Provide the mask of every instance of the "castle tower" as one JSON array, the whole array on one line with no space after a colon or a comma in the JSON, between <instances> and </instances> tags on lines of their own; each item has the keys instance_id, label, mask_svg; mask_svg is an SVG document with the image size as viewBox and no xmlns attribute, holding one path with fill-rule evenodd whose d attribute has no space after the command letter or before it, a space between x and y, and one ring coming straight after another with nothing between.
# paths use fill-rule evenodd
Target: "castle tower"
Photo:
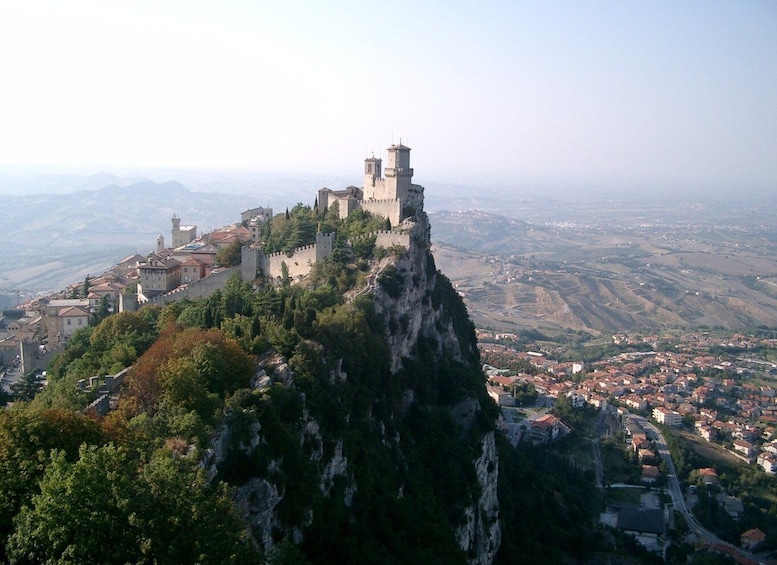
<instances>
[{"instance_id":1,"label":"castle tower","mask_svg":"<svg viewBox=\"0 0 777 565\"><path fill-rule=\"evenodd\" d=\"M172 247L175 249L181 246L188 244L196 238L196 225L187 225L181 226L181 219L174 215L172 218Z\"/></svg>"},{"instance_id":2,"label":"castle tower","mask_svg":"<svg viewBox=\"0 0 777 565\"><path fill-rule=\"evenodd\" d=\"M412 179L413 170L410 166L410 148L403 145L400 139L400 145L393 145L388 148L388 158L387 167L385 171L386 179L386 188L392 198L397 198L406 199L409 193Z\"/></svg>"},{"instance_id":3,"label":"castle tower","mask_svg":"<svg viewBox=\"0 0 777 565\"><path fill-rule=\"evenodd\" d=\"M366 190L370 187L375 187L377 182L382 178L382 160L379 158L375 158L374 155L370 158L365 159L364 172L364 189Z\"/></svg>"}]
</instances>

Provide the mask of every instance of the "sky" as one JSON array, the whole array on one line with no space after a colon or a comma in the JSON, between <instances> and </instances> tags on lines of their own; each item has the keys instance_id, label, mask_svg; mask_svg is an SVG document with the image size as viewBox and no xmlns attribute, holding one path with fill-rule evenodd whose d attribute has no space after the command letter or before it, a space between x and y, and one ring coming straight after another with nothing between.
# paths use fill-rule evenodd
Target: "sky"
<instances>
[{"instance_id":1,"label":"sky","mask_svg":"<svg viewBox=\"0 0 777 565\"><path fill-rule=\"evenodd\" d=\"M745 188L777 191L777 3L771 0L597 1L336 1L157 1L0 0L0 165L78 166L98 172L130 167L182 167L354 175L359 180L365 156L384 157L387 146L401 142L410 147L416 182L424 185L433 179L511 183L552 182L591 183L640 191L658 185L735 191Z\"/></svg>"}]
</instances>

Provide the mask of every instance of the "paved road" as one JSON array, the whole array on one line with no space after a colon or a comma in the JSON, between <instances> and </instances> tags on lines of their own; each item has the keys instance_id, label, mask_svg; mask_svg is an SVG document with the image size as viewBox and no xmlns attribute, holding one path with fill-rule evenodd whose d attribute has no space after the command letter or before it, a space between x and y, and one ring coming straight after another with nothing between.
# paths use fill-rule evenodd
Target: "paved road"
<instances>
[{"instance_id":1,"label":"paved road","mask_svg":"<svg viewBox=\"0 0 777 565\"><path fill-rule=\"evenodd\" d=\"M4 373L2 378L0 381L0 385L4 391L10 392L10 386L22 378L21 368L17 366L13 366L8 368Z\"/></svg>"},{"instance_id":2,"label":"paved road","mask_svg":"<svg viewBox=\"0 0 777 565\"><path fill-rule=\"evenodd\" d=\"M660 430L646 419L632 414L631 417L641 424L644 429L652 431L655 435L655 443L662 460L666 461L669 483L669 490L673 500L674 508L681 512L692 531L700 538L711 544L720 544L730 548L743 557L756 561L756 557L731 544L720 539L713 533L703 527L686 505L685 501L667 444Z\"/></svg>"}]
</instances>

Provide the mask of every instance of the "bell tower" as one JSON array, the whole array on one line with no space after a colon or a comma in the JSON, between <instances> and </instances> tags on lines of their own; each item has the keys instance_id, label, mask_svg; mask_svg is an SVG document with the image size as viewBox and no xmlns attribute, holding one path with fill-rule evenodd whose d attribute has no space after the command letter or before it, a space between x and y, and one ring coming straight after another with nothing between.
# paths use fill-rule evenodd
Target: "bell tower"
<instances>
[{"instance_id":1,"label":"bell tower","mask_svg":"<svg viewBox=\"0 0 777 565\"><path fill-rule=\"evenodd\" d=\"M370 186L374 187L377 181L382 178L382 160L373 156L372 157L365 159L364 170L364 187L366 188Z\"/></svg>"}]
</instances>

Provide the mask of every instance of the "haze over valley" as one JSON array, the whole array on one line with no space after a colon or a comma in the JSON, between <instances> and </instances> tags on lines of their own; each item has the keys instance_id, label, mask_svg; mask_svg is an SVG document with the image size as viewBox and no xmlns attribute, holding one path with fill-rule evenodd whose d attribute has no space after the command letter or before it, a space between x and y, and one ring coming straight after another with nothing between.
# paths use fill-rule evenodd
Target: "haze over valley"
<instances>
[{"instance_id":1,"label":"haze over valley","mask_svg":"<svg viewBox=\"0 0 777 565\"><path fill-rule=\"evenodd\" d=\"M527 329L582 330L590 333L718 326L734 330L760 325L777 326L777 231L769 220L777 197L767 194L732 197L698 194L672 198L622 192L616 196L567 190L507 190L496 187L430 182L426 190L437 262L463 295L476 325L504 331ZM127 255L152 252L158 235L170 236L170 219L174 214L197 226L199 233L237 222L241 211L256 206L270 206L281 212L285 202L308 201L312 192L323 184L337 189L349 185L347 176L319 179L263 174L178 171L156 176L164 180L177 173L188 182L187 186L173 180L151 181L139 174L5 176L0 186L6 190L0 234L9 245L0 259L0 286L7 307L33 292L54 291L103 271ZM19 194L44 189L50 193Z\"/></svg>"}]
</instances>

